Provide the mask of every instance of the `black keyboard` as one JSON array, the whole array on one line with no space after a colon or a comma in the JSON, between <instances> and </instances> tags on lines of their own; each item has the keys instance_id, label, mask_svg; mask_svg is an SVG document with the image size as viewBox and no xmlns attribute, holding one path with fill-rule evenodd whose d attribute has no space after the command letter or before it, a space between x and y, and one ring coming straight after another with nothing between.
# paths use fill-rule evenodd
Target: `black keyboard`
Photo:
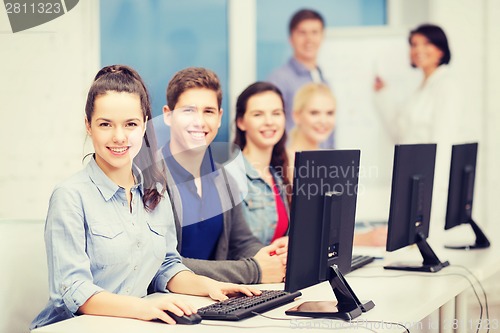
<instances>
[{"instance_id":1,"label":"black keyboard","mask_svg":"<svg viewBox=\"0 0 500 333\"><path fill-rule=\"evenodd\" d=\"M376 258L372 256L360 255L352 255L351 266L351 272L368 264L374 261L375 259Z\"/></svg>"},{"instance_id":2,"label":"black keyboard","mask_svg":"<svg viewBox=\"0 0 500 333\"><path fill-rule=\"evenodd\" d=\"M255 315L255 313L262 313L293 301L297 297L301 296L301 292L297 291L292 293L278 290L262 290L262 294L257 296L248 296L244 295L230 298L224 301L216 303L200 308L197 312L203 319L214 320L229 320L236 321Z\"/></svg>"}]
</instances>

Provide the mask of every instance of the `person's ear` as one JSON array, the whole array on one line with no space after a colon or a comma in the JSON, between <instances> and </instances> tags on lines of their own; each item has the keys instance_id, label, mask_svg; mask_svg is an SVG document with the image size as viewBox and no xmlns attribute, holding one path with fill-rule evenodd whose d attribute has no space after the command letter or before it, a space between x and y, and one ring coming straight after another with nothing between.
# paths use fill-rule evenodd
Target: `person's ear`
<instances>
[{"instance_id":1,"label":"person's ear","mask_svg":"<svg viewBox=\"0 0 500 333\"><path fill-rule=\"evenodd\" d=\"M246 127L243 121L243 118L237 118L236 121L236 125L238 129L242 131L246 131Z\"/></svg>"},{"instance_id":2,"label":"person's ear","mask_svg":"<svg viewBox=\"0 0 500 333\"><path fill-rule=\"evenodd\" d=\"M164 105L162 111L163 109L163 115L164 123L168 126L170 127L171 126L172 118L172 113L173 111L166 105Z\"/></svg>"},{"instance_id":3,"label":"person's ear","mask_svg":"<svg viewBox=\"0 0 500 333\"><path fill-rule=\"evenodd\" d=\"M220 128L222 119L223 111L223 110L224 109L220 108L219 113L219 119L218 128Z\"/></svg>"},{"instance_id":4,"label":"person's ear","mask_svg":"<svg viewBox=\"0 0 500 333\"><path fill-rule=\"evenodd\" d=\"M87 134L90 136L92 135L91 131L91 127L86 117L85 120L85 125Z\"/></svg>"},{"instance_id":5,"label":"person's ear","mask_svg":"<svg viewBox=\"0 0 500 333\"><path fill-rule=\"evenodd\" d=\"M148 116L146 116L144 124L143 136L145 135L147 127L148 120Z\"/></svg>"},{"instance_id":6,"label":"person's ear","mask_svg":"<svg viewBox=\"0 0 500 333\"><path fill-rule=\"evenodd\" d=\"M438 67L441 63L444 57L444 52L442 50L438 49L440 54L437 64Z\"/></svg>"}]
</instances>

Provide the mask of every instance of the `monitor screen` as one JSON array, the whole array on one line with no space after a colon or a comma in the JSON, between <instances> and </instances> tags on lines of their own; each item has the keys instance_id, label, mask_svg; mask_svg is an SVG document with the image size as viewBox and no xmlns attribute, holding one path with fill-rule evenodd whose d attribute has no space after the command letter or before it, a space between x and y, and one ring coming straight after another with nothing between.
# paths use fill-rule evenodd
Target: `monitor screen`
<instances>
[{"instance_id":1,"label":"monitor screen","mask_svg":"<svg viewBox=\"0 0 500 333\"><path fill-rule=\"evenodd\" d=\"M293 186L293 191L290 216L289 249L285 285L285 291L295 291L318 283L328 279L327 272L329 267L336 264L342 273L346 274L350 271L352 254L352 245L358 186L358 179L360 156L360 150L323 150L319 151L305 151L296 153Z\"/></svg>"},{"instance_id":2,"label":"monitor screen","mask_svg":"<svg viewBox=\"0 0 500 333\"><path fill-rule=\"evenodd\" d=\"M412 266L408 265L393 265L385 266L386 269L393 269L427 271L437 271L441 269L441 263L432 250L426 240L429 234L432 197L436 151L436 144L417 144L413 145L395 145L391 197L388 224L388 236L386 246L387 251L394 251L413 244L417 244L424 259L423 265Z\"/></svg>"},{"instance_id":3,"label":"monitor screen","mask_svg":"<svg viewBox=\"0 0 500 333\"><path fill-rule=\"evenodd\" d=\"M462 224L470 224L476 237L475 244L448 246L447 244L446 248L459 249L476 249L489 247L490 243L486 236L475 222L472 217L475 178L476 174L476 166L478 147L478 143L466 143L468 144L452 145L452 152L448 192L447 208L446 213L445 230L451 229Z\"/></svg>"},{"instance_id":4,"label":"monitor screen","mask_svg":"<svg viewBox=\"0 0 500 333\"><path fill-rule=\"evenodd\" d=\"M395 147L390 208L388 224L388 237L386 247L387 251L393 251L415 243L417 240L417 232L428 238L431 207L435 164L436 148L436 144L423 144L421 145L396 145Z\"/></svg>"},{"instance_id":5,"label":"monitor screen","mask_svg":"<svg viewBox=\"0 0 500 333\"><path fill-rule=\"evenodd\" d=\"M445 229L447 230L464 223L468 223L472 216L472 209L474 190L475 175L478 143L470 143L472 144L453 145L452 150L452 156L451 161L448 194Z\"/></svg>"},{"instance_id":6,"label":"monitor screen","mask_svg":"<svg viewBox=\"0 0 500 333\"><path fill-rule=\"evenodd\" d=\"M287 264L285 282L285 291L293 292L324 281L329 281L337 301L325 302L308 302L286 311L288 315L332 318L350 320L375 307L372 301L361 302L343 276L350 271L352 254L360 156L360 150L323 150L296 152L295 163Z\"/></svg>"}]
</instances>

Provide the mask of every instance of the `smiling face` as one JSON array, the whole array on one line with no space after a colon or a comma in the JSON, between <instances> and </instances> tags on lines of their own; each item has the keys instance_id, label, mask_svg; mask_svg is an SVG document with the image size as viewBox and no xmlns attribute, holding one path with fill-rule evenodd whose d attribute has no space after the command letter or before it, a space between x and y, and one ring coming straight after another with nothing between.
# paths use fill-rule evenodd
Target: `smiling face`
<instances>
[{"instance_id":1,"label":"smiling face","mask_svg":"<svg viewBox=\"0 0 500 333\"><path fill-rule=\"evenodd\" d=\"M320 20L312 19L308 19L299 23L291 33L290 38L290 43L294 51L294 55L296 59L302 62L307 62L316 61L320 46L323 39L323 25Z\"/></svg>"},{"instance_id":2,"label":"smiling face","mask_svg":"<svg viewBox=\"0 0 500 333\"><path fill-rule=\"evenodd\" d=\"M436 46L429 41L428 38L421 34L416 33L412 36L410 40L410 56L411 62L414 66L425 70L434 69L438 67L440 63L444 53Z\"/></svg>"},{"instance_id":3,"label":"smiling face","mask_svg":"<svg viewBox=\"0 0 500 333\"><path fill-rule=\"evenodd\" d=\"M170 150L174 154L201 147L207 147L214 139L221 124L223 110L218 108L218 103L216 91L204 88L193 88L185 91L180 95L174 108L174 110L170 110L168 106L164 106L164 120L171 130Z\"/></svg>"},{"instance_id":4,"label":"smiling face","mask_svg":"<svg viewBox=\"0 0 500 333\"><path fill-rule=\"evenodd\" d=\"M308 141L313 142L318 145L327 139L334 129L335 123L335 109L336 107L335 100L328 94L317 92L309 99L303 109L293 113L294 120L298 129Z\"/></svg>"},{"instance_id":5,"label":"smiling face","mask_svg":"<svg viewBox=\"0 0 500 333\"><path fill-rule=\"evenodd\" d=\"M100 168L107 174L124 168L131 169L133 158L137 155L140 150L145 129L145 123L139 95L123 92L108 91L106 94L96 97L94 104L94 110L90 122L86 121L87 132L92 139L93 144L95 151L95 159Z\"/></svg>"},{"instance_id":6,"label":"smiling face","mask_svg":"<svg viewBox=\"0 0 500 333\"><path fill-rule=\"evenodd\" d=\"M279 95L271 91L267 91L254 95L248 99L245 112L242 118L237 118L237 125L239 129L245 132L246 145L250 147L255 147L259 149L271 149L277 144L284 134L285 128L285 117L282 100Z\"/></svg>"}]
</instances>

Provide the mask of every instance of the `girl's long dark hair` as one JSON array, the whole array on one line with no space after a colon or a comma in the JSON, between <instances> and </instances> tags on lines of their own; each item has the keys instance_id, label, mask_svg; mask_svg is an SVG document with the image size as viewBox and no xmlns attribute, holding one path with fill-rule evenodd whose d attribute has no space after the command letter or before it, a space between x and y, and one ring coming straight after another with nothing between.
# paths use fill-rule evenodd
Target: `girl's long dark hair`
<instances>
[{"instance_id":1,"label":"girl's long dark hair","mask_svg":"<svg viewBox=\"0 0 500 333\"><path fill-rule=\"evenodd\" d=\"M154 210L162 198L165 191L167 182L163 167L161 160L157 158L157 144L152 121L151 104L149 95L143 80L133 68L123 65L111 65L103 68L97 73L89 90L85 109L86 119L90 125L96 98L110 91L131 93L136 94L140 97L141 107L143 114L143 120L147 122L146 132L144 134L142 147L137 155L134 159L134 163L141 171L143 179L143 185L144 189L143 202L145 208L150 211Z\"/></svg>"},{"instance_id":2,"label":"girl's long dark hair","mask_svg":"<svg viewBox=\"0 0 500 333\"><path fill-rule=\"evenodd\" d=\"M281 92L273 83L259 81L254 83L249 86L237 97L236 108L235 125L239 119L242 119L246 111L248 100L255 95L266 92L274 92L280 97L284 110L284 100ZM289 167L288 157L286 151L286 144L287 136L285 131L283 135L273 148L270 165L276 170L281 177L283 181L284 188L288 190L290 182L287 175L288 165ZM246 145L246 137L245 132L240 129L236 125L236 132L234 142L237 145L243 150ZM290 203L290 196L287 190L287 198Z\"/></svg>"}]
</instances>

